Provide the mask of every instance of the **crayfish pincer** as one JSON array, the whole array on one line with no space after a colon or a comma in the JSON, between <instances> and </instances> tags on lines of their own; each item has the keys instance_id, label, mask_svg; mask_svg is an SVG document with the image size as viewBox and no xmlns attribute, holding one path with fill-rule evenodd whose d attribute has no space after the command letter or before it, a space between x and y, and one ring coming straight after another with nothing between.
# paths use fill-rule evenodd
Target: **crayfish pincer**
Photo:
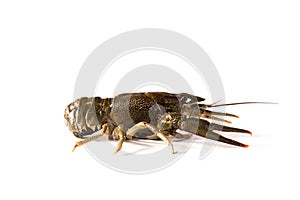
<instances>
[{"instance_id":1,"label":"crayfish pincer","mask_svg":"<svg viewBox=\"0 0 300 200\"><path fill-rule=\"evenodd\" d=\"M231 123L223 118L225 116L238 118L238 116L232 114L219 112L210 111L209 108L213 107L249 103L257 103L255 102L245 102L239 103L214 105L201 103L206 99L185 93L174 94L163 92L148 92L144 93L127 93L118 95L113 98L85 97L76 100L67 106L64 115L65 121L71 132L77 137L83 139L75 144L73 151L77 147L89 142L97 139L106 134L109 138L118 140L117 147L115 153L119 151L122 147L123 142L134 138L139 139L162 139L171 149L172 153L174 153L173 145L169 137L174 137L179 138L184 136L177 130L182 130L199 136L236 146L243 147L248 147L248 145L239 142L225 137L215 131L232 132L251 134L248 130L226 126L211 122L215 121Z\"/></svg>"}]
</instances>

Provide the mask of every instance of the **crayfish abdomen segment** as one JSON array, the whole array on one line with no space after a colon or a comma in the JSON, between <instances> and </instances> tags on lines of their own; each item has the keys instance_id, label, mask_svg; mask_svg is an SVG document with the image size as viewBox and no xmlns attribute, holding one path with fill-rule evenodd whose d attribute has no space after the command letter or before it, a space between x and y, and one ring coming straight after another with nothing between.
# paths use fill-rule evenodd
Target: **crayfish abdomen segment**
<instances>
[{"instance_id":1,"label":"crayfish abdomen segment","mask_svg":"<svg viewBox=\"0 0 300 200\"><path fill-rule=\"evenodd\" d=\"M107 116L106 112L110 109L109 106L112 99L106 98L108 99L102 99L99 97L94 97L86 98L88 97L83 97L76 100L67 106L66 110L64 115L66 123L70 130L76 137L83 138L94 133L95 132L101 129L102 125L107 122Z\"/></svg>"}]
</instances>

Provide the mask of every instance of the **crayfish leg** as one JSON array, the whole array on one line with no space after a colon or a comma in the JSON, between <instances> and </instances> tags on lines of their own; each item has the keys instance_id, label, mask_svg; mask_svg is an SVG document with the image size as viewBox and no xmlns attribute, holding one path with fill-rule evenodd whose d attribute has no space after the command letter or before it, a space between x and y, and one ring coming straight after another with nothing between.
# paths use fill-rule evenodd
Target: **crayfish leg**
<instances>
[{"instance_id":1,"label":"crayfish leg","mask_svg":"<svg viewBox=\"0 0 300 200\"><path fill-rule=\"evenodd\" d=\"M225 113L217 112L201 109L200 110L200 117L203 118L211 119L213 120L220 121L228 123L230 123L232 122L218 117L215 116L227 116L236 118L240 118L236 115L234 115L229 113Z\"/></svg>"},{"instance_id":2,"label":"crayfish leg","mask_svg":"<svg viewBox=\"0 0 300 200\"><path fill-rule=\"evenodd\" d=\"M173 145L169 138L160 131L157 127L146 122L139 122L129 129L128 130L126 133L126 137L132 138L134 135L136 133L141 130L145 129L149 129L154 135L150 136L153 137L157 137L159 138L167 144L171 150L172 154L174 154L175 153Z\"/></svg>"},{"instance_id":3,"label":"crayfish leg","mask_svg":"<svg viewBox=\"0 0 300 200\"><path fill-rule=\"evenodd\" d=\"M188 105L188 107L184 109L184 115L185 115L189 118L201 118L214 120L222 122L231 123L231 121L221 118L222 117L230 117L239 118L239 116L233 114L227 113L217 112L204 109L200 107L201 108L193 107L189 107Z\"/></svg>"},{"instance_id":4,"label":"crayfish leg","mask_svg":"<svg viewBox=\"0 0 300 200\"><path fill-rule=\"evenodd\" d=\"M75 146L73 147L72 152L74 152L76 148L85 144L92 141L96 140L102 136L102 134L96 134L98 135L94 135L86 138L86 139L76 142Z\"/></svg>"},{"instance_id":5,"label":"crayfish leg","mask_svg":"<svg viewBox=\"0 0 300 200\"><path fill-rule=\"evenodd\" d=\"M77 142L76 143L73 148L72 151L73 153L77 147L81 146L81 142L79 141Z\"/></svg>"},{"instance_id":6,"label":"crayfish leg","mask_svg":"<svg viewBox=\"0 0 300 200\"><path fill-rule=\"evenodd\" d=\"M124 142L126 138L125 133L122 128L123 127L119 125L119 126L114 129L115 134L117 135L119 139L118 140L117 146L115 151L114 154L115 154L121 150L123 143Z\"/></svg>"}]
</instances>

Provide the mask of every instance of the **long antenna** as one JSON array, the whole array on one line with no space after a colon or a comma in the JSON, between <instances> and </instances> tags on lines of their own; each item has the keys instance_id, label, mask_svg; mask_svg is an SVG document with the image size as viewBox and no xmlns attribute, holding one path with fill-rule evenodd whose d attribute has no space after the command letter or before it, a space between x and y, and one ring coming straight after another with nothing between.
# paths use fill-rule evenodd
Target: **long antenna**
<instances>
[{"instance_id":1,"label":"long antenna","mask_svg":"<svg viewBox=\"0 0 300 200\"><path fill-rule=\"evenodd\" d=\"M248 104L277 104L279 103L267 102L239 102L237 103L231 103L225 104L211 105L207 105L207 107L215 107L228 106L233 105Z\"/></svg>"}]
</instances>

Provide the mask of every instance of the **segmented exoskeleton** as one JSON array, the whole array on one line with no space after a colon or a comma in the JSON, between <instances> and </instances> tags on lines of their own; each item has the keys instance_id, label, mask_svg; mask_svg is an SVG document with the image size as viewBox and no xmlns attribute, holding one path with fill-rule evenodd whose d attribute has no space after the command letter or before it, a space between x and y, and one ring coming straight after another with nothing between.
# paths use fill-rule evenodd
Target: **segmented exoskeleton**
<instances>
[{"instance_id":1,"label":"segmented exoskeleton","mask_svg":"<svg viewBox=\"0 0 300 200\"><path fill-rule=\"evenodd\" d=\"M237 132L251 134L248 130L225 126L210 122L206 119L217 121L230 122L217 116L239 117L232 114L209 111L208 108L216 106L201 103L206 99L185 93L175 94L161 92L148 92L146 93L132 93L120 94L113 98L107 98L93 97L89 98L85 97L76 100L67 106L65 110L64 117L67 125L72 133L77 137L84 140L77 142L73 150L77 147L89 142L97 139L106 133L110 139L117 139L118 141L116 152L120 150L124 141L132 138L145 139L161 139L169 145L174 154L174 150L171 142L168 136L173 136L179 138L184 136L176 131L181 130L203 137L232 145L243 147L249 146L240 142L224 137L214 131L233 132ZM101 129L101 134L95 133Z\"/></svg>"}]
</instances>

